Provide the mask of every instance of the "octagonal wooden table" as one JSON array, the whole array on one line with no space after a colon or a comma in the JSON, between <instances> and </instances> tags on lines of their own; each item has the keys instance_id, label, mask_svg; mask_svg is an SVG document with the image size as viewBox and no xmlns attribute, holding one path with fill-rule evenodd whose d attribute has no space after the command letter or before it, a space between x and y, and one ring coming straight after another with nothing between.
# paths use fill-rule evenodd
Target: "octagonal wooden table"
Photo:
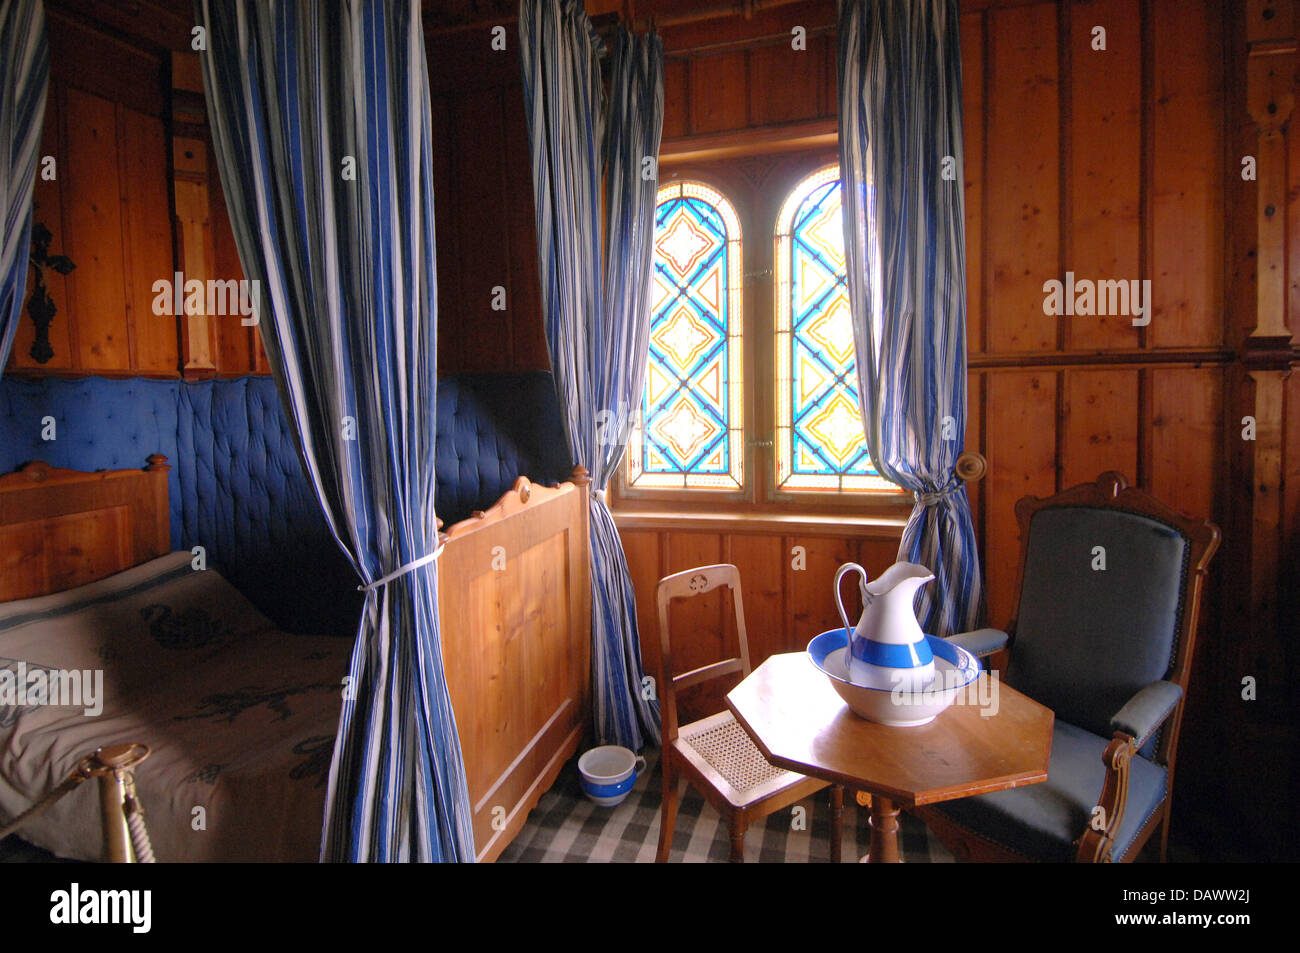
<instances>
[{"instance_id":1,"label":"octagonal wooden table","mask_svg":"<svg viewBox=\"0 0 1300 953\"><path fill-rule=\"evenodd\" d=\"M1054 716L1052 711L1000 682L983 687L996 691L997 713L985 716L975 704L954 704L927 726L893 727L870 722L853 713L807 656L804 652L772 655L727 695L727 705L772 765L871 793L869 862L898 862L898 810L1045 781L1048 772Z\"/></svg>"}]
</instances>

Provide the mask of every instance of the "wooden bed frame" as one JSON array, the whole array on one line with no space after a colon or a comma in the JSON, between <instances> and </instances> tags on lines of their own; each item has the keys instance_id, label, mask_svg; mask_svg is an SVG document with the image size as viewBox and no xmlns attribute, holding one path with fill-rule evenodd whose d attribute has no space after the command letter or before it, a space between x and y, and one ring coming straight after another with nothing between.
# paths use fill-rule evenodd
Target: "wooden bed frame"
<instances>
[{"instance_id":1,"label":"wooden bed frame","mask_svg":"<svg viewBox=\"0 0 1300 953\"><path fill-rule=\"evenodd\" d=\"M549 489L522 478L492 507L452 526L444 534L438 586L445 671L465 758L478 860L495 860L521 828L528 814L581 743L590 725L590 603L587 475L580 466L571 481ZM90 472L56 469L37 461L0 478L0 601L40 596L89 583L170 552L167 458L154 454L146 469Z\"/></svg>"},{"instance_id":2,"label":"wooden bed frame","mask_svg":"<svg viewBox=\"0 0 1300 953\"><path fill-rule=\"evenodd\" d=\"M494 861L521 829L528 814L578 748L590 724L590 621L588 471L578 466L571 481L549 489L522 477L493 507L451 526L443 538L446 548L439 562L439 607L445 671L465 759L478 860Z\"/></svg>"},{"instance_id":3,"label":"wooden bed frame","mask_svg":"<svg viewBox=\"0 0 1300 953\"><path fill-rule=\"evenodd\" d=\"M0 475L0 602L44 595L89 583L170 552L167 470L166 456L151 455L147 469L88 472L53 468L42 462L33 462L12 473Z\"/></svg>"}]
</instances>

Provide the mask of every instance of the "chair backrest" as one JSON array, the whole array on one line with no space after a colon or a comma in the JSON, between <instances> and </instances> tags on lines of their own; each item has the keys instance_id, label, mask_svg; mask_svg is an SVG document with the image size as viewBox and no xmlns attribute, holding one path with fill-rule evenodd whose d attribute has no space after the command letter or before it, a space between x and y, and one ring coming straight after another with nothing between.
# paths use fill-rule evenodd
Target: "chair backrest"
<instances>
[{"instance_id":1,"label":"chair backrest","mask_svg":"<svg viewBox=\"0 0 1300 953\"><path fill-rule=\"evenodd\" d=\"M1109 721L1130 697L1148 683L1166 678L1186 690L1205 571L1219 540L1219 530L1207 521L1187 518L1139 489L1128 487L1123 475L1110 470L1093 483L1083 484L1046 499L1025 497L1015 507L1023 540L1019 603L1007 680L1019 690L1054 710L1058 718L1103 737L1110 737ZM1182 709L1181 703L1161 735L1157 759L1164 763L1176 742Z\"/></svg>"},{"instance_id":2,"label":"chair backrest","mask_svg":"<svg viewBox=\"0 0 1300 953\"><path fill-rule=\"evenodd\" d=\"M677 737L678 727L676 692L699 684L736 673L747 676L751 670L747 641L740 579L737 567L731 564L718 564L686 570L660 579L657 591L661 654L660 659L660 695L663 742L668 743ZM699 596L725 585L731 592L740 654L674 676L669 625L669 605L675 599Z\"/></svg>"}]
</instances>

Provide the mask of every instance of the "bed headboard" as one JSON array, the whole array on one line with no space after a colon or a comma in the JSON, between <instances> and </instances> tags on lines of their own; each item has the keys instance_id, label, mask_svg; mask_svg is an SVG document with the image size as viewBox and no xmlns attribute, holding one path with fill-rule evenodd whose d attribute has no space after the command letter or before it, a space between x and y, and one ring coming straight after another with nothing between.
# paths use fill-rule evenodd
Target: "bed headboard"
<instances>
[{"instance_id":1,"label":"bed headboard","mask_svg":"<svg viewBox=\"0 0 1300 953\"><path fill-rule=\"evenodd\" d=\"M91 582L170 552L167 457L155 453L144 470L110 470L91 472L53 468L42 462L31 462L17 471L0 476L0 602L44 595Z\"/></svg>"}]
</instances>

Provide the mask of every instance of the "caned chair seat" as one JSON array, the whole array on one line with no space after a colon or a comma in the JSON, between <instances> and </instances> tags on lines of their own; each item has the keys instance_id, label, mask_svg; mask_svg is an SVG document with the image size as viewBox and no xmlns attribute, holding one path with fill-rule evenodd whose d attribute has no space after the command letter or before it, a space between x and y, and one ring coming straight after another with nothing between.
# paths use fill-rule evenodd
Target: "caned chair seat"
<instances>
[{"instance_id":1,"label":"caned chair seat","mask_svg":"<svg viewBox=\"0 0 1300 953\"><path fill-rule=\"evenodd\" d=\"M714 783L720 793L734 806L743 807L783 790L809 781L807 777L775 766L768 762L749 736L736 721L729 710L681 727L675 743L676 749L702 773L716 773Z\"/></svg>"}]
</instances>

